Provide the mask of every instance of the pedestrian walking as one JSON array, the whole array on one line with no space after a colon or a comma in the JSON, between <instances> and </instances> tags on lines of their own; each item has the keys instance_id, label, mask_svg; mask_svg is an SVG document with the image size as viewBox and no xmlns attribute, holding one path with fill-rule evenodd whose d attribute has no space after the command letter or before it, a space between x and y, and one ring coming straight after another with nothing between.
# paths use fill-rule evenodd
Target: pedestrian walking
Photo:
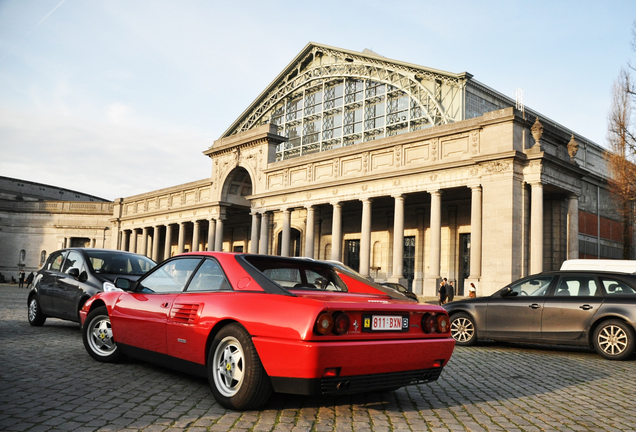
<instances>
[{"instance_id":1,"label":"pedestrian walking","mask_svg":"<svg viewBox=\"0 0 636 432\"><path fill-rule=\"evenodd\" d=\"M25 281L26 283L26 288L29 289L33 281L34 277L34 276L33 272L30 272L29 275L28 274Z\"/></svg>"},{"instance_id":2,"label":"pedestrian walking","mask_svg":"<svg viewBox=\"0 0 636 432\"><path fill-rule=\"evenodd\" d=\"M19 275L18 282L19 280L19 288L23 288L25 280L25 274L24 270L20 270Z\"/></svg>"},{"instance_id":3,"label":"pedestrian walking","mask_svg":"<svg viewBox=\"0 0 636 432\"><path fill-rule=\"evenodd\" d=\"M447 286L447 301L449 302L453 301L455 293L455 289L453 281L451 281Z\"/></svg>"},{"instance_id":4,"label":"pedestrian walking","mask_svg":"<svg viewBox=\"0 0 636 432\"><path fill-rule=\"evenodd\" d=\"M442 280L438 289L439 305L443 305L446 301L446 285L444 281L445 280Z\"/></svg>"}]
</instances>

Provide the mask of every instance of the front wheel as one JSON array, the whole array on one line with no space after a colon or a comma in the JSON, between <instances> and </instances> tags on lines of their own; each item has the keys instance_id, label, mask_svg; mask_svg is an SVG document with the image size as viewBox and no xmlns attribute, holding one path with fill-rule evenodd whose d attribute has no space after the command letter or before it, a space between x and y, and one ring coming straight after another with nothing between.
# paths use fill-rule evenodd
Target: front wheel
<instances>
[{"instance_id":1,"label":"front wheel","mask_svg":"<svg viewBox=\"0 0 636 432\"><path fill-rule=\"evenodd\" d=\"M631 356L634 350L634 330L627 324L619 320L609 320L600 324L594 332L593 339L594 349L603 357L612 360L624 360Z\"/></svg>"},{"instance_id":2,"label":"front wheel","mask_svg":"<svg viewBox=\"0 0 636 432\"><path fill-rule=\"evenodd\" d=\"M470 315L462 312L452 315L450 319L451 320L450 327L452 337L456 340L456 345L463 346L472 346L477 342L476 327L474 320Z\"/></svg>"},{"instance_id":3,"label":"front wheel","mask_svg":"<svg viewBox=\"0 0 636 432\"><path fill-rule=\"evenodd\" d=\"M214 339L208 355L208 378L214 398L225 408L236 410L245 410L257 408L265 404L273 392L270 379L264 369L248 332L240 324L230 324L219 331Z\"/></svg>"},{"instance_id":4,"label":"front wheel","mask_svg":"<svg viewBox=\"0 0 636 432\"><path fill-rule=\"evenodd\" d=\"M89 313L82 329L82 335L85 348L91 357L98 361L106 363L115 363L120 361L125 357L117 346L113 339L113 334L109 315L106 307L102 306L95 309Z\"/></svg>"},{"instance_id":5,"label":"front wheel","mask_svg":"<svg viewBox=\"0 0 636 432\"><path fill-rule=\"evenodd\" d=\"M37 297L37 295L33 295L28 302L28 320L30 325L35 326L42 326L45 322L47 317L42 313Z\"/></svg>"}]
</instances>

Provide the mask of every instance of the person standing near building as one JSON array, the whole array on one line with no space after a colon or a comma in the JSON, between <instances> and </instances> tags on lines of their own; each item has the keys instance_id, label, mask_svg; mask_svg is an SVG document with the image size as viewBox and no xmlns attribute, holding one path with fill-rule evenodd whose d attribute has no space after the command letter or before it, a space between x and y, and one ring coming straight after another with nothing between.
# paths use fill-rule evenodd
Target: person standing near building
<instances>
[{"instance_id":1,"label":"person standing near building","mask_svg":"<svg viewBox=\"0 0 636 432\"><path fill-rule=\"evenodd\" d=\"M29 275L28 274L25 281L26 283L26 288L29 289L33 281L34 277L34 276L33 272L30 272Z\"/></svg>"},{"instance_id":2,"label":"person standing near building","mask_svg":"<svg viewBox=\"0 0 636 432\"><path fill-rule=\"evenodd\" d=\"M455 289L453 281L451 281L447 286L447 301L449 302L453 301L455 293Z\"/></svg>"},{"instance_id":3,"label":"person standing near building","mask_svg":"<svg viewBox=\"0 0 636 432\"><path fill-rule=\"evenodd\" d=\"M444 280L442 280L438 289L439 305L443 305L446 301L446 285Z\"/></svg>"},{"instance_id":4,"label":"person standing near building","mask_svg":"<svg viewBox=\"0 0 636 432\"><path fill-rule=\"evenodd\" d=\"M474 284L475 283L470 283L469 292L469 298L476 298L476 288Z\"/></svg>"},{"instance_id":5,"label":"person standing near building","mask_svg":"<svg viewBox=\"0 0 636 432\"><path fill-rule=\"evenodd\" d=\"M24 283L25 279L25 274L24 270L21 269L19 273L19 279L18 277L19 284L19 288L23 288Z\"/></svg>"}]
</instances>

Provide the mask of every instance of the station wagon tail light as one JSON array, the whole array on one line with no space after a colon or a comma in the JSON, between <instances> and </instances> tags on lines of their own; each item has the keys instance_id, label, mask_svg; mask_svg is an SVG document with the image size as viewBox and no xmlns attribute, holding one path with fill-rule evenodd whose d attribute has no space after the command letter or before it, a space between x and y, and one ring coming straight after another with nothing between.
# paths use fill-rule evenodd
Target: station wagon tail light
<instances>
[{"instance_id":1,"label":"station wagon tail light","mask_svg":"<svg viewBox=\"0 0 636 432\"><path fill-rule=\"evenodd\" d=\"M340 313L335 317L333 331L336 335L340 335L348 333L350 326L351 321L348 315L344 313Z\"/></svg>"},{"instance_id":2,"label":"station wagon tail light","mask_svg":"<svg viewBox=\"0 0 636 432\"><path fill-rule=\"evenodd\" d=\"M333 328L334 324L334 320L330 314L325 312L320 315L317 320L315 326L315 330L318 334L325 335L331 332Z\"/></svg>"},{"instance_id":3,"label":"station wagon tail light","mask_svg":"<svg viewBox=\"0 0 636 432\"><path fill-rule=\"evenodd\" d=\"M448 316L444 314L426 313L422 319L421 326L423 331L428 334L433 333L447 333L449 330L450 321Z\"/></svg>"}]
</instances>

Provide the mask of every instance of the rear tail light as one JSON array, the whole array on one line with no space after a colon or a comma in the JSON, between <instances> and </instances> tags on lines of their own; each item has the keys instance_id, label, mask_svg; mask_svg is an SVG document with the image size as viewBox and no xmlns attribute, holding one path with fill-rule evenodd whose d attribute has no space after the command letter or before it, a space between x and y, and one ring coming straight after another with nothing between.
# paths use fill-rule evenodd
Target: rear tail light
<instances>
[{"instance_id":1,"label":"rear tail light","mask_svg":"<svg viewBox=\"0 0 636 432\"><path fill-rule=\"evenodd\" d=\"M422 330L426 333L434 333L436 330L436 322L435 315L433 314L427 313L423 316L422 321Z\"/></svg>"},{"instance_id":2,"label":"rear tail light","mask_svg":"<svg viewBox=\"0 0 636 432\"><path fill-rule=\"evenodd\" d=\"M330 314L325 312L320 315L317 320L315 326L315 330L318 334L325 335L331 332L333 328L334 322L332 317Z\"/></svg>"},{"instance_id":3,"label":"rear tail light","mask_svg":"<svg viewBox=\"0 0 636 432\"><path fill-rule=\"evenodd\" d=\"M449 329L450 321L448 316L444 314L439 314L437 318L437 329L439 333L445 333L449 331Z\"/></svg>"},{"instance_id":4,"label":"rear tail light","mask_svg":"<svg viewBox=\"0 0 636 432\"><path fill-rule=\"evenodd\" d=\"M351 321L348 315L344 313L340 313L335 317L333 331L336 335L340 335L348 333L350 326Z\"/></svg>"},{"instance_id":5,"label":"rear tail light","mask_svg":"<svg viewBox=\"0 0 636 432\"><path fill-rule=\"evenodd\" d=\"M423 331L428 334L433 333L447 333L449 330L450 321L448 316L445 314L427 313L422 317L421 326Z\"/></svg>"}]
</instances>

